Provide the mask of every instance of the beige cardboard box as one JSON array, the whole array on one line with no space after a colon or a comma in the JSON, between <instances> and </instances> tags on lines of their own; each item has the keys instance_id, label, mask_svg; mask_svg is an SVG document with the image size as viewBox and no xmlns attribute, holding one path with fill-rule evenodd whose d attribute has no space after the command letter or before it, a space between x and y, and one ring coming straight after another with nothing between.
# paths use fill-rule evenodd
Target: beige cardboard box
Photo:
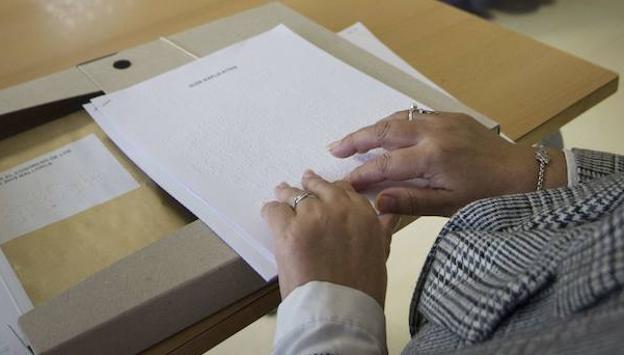
<instances>
[{"instance_id":1,"label":"beige cardboard box","mask_svg":"<svg viewBox=\"0 0 624 355\"><path fill-rule=\"evenodd\" d=\"M0 142L0 150L33 143L34 149L16 150L14 163L90 133L95 133L142 185L139 190L66 220L6 243L2 248L35 305L34 309L21 317L20 324L36 352L44 354L76 354L135 353L146 348L265 286L265 282L206 226L168 196L118 151L80 107L89 97L121 89L171 69L234 43L270 29L281 23L341 60L437 110L467 112L491 129L497 129L497 124L486 117L434 90L282 5L273 3L105 57L47 77L0 91L0 126L5 136L63 115L63 124L53 121ZM129 61L130 67L118 69L120 61ZM56 257L60 252L66 256L60 260Z\"/></svg>"}]
</instances>

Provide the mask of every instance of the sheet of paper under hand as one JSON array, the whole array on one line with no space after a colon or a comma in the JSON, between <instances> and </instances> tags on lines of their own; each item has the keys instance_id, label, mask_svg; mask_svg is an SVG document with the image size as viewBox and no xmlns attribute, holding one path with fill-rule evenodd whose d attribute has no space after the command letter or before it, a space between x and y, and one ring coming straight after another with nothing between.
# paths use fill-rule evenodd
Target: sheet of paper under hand
<instances>
[{"instance_id":1,"label":"sheet of paper under hand","mask_svg":"<svg viewBox=\"0 0 624 355\"><path fill-rule=\"evenodd\" d=\"M262 204L273 199L273 187L283 180L297 186L304 170L309 167L329 180L340 179L360 162L356 159L337 160L327 152L326 145L353 130L372 123L393 112L408 108L412 99L351 67L311 44L281 24L276 28L124 90L96 98L86 108L98 123L123 151L154 180L207 224L266 280L276 276L271 234L260 215Z\"/></svg>"}]
</instances>

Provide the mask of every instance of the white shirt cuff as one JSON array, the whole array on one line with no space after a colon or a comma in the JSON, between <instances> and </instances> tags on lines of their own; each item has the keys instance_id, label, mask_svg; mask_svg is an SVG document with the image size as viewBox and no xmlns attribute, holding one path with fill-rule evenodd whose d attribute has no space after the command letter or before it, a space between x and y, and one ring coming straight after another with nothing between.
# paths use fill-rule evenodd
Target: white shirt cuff
<instances>
[{"instance_id":1,"label":"white shirt cuff","mask_svg":"<svg viewBox=\"0 0 624 355\"><path fill-rule=\"evenodd\" d=\"M579 178L577 168L577 163L573 152L567 148L563 150L565 156L567 171L567 175L568 187L571 187L579 183Z\"/></svg>"},{"instance_id":2,"label":"white shirt cuff","mask_svg":"<svg viewBox=\"0 0 624 355\"><path fill-rule=\"evenodd\" d=\"M374 354L387 353L386 342L385 316L382 308L373 298L359 290L327 282L317 281L312 281L295 289L280 305L278 311L274 348L275 353L280 354L325 352Z\"/></svg>"}]
</instances>

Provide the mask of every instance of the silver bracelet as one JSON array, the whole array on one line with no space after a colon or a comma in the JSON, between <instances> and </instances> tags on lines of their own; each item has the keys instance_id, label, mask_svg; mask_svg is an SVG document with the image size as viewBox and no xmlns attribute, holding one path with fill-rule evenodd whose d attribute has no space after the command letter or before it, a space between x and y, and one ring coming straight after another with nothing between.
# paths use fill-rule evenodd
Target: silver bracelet
<instances>
[{"instance_id":1,"label":"silver bracelet","mask_svg":"<svg viewBox=\"0 0 624 355\"><path fill-rule=\"evenodd\" d=\"M536 191L540 191L544 190L545 171L547 166L551 160L549 155L545 147L541 144L536 146L535 157L538 163L538 176L537 187Z\"/></svg>"}]
</instances>

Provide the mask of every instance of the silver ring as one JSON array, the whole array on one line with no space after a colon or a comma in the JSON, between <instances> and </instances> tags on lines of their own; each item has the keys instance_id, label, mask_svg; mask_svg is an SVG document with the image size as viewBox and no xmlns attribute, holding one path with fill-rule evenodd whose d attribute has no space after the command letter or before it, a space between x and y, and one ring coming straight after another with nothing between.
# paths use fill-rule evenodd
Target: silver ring
<instances>
[{"instance_id":1,"label":"silver ring","mask_svg":"<svg viewBox=\"0 0 624 355\"><path fill-rule=\"evenodd\" d=\"M305 199L309 197L316 197L312 193L305 191L294 197L292 205L293 210L294 209L296 209L297 205Z\"/></svg>"},{"instance_id":2,"label":"silver ring","mask_svg":"<svg viewBox=\"0 0 624 355\"><path fill-rule=\"evenodd\" d=\"M413 115L416 109L418 108L415 103L412 103L409 109L408 114L408 121L412 121L413 119Z\"/></svg>"},{"instance_id":3,"label":"silver ring","mask_svg":"<svg viewBox=\"0 0 624 355\"><path fill-rule=\"evenodd\" d=\"M408 111L408 121L413 121L414 117L414 113L423 114L432 114L436 112L431 110L430 110L419 107L417 103L412 103Z\"/></svg>"}]
</instances>

